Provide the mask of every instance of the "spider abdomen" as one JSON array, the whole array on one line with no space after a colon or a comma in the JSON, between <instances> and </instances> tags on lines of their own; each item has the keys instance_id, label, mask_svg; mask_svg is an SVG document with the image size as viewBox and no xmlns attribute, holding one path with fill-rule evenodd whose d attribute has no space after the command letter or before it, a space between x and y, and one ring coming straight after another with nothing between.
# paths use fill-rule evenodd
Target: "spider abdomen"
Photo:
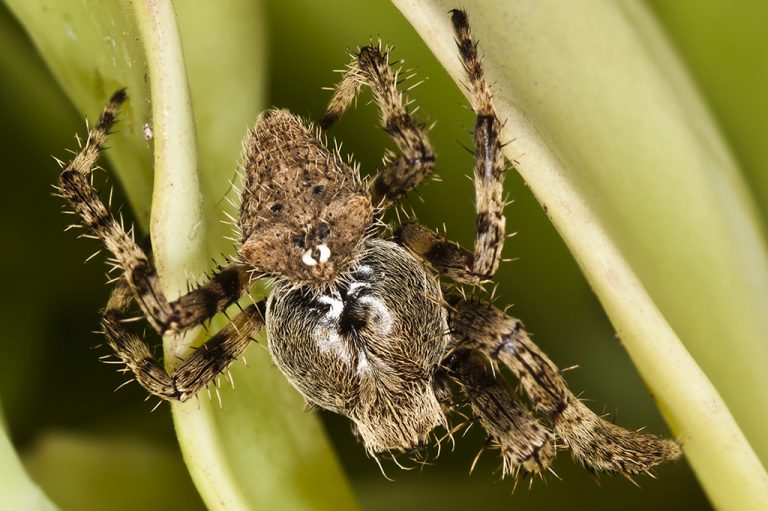
<instances>
[{"instance_id":1,"label":"spider abdomen","mask_svg":"<svg viewBox=\"0 0 768 511\"><path fill-rule=\"evenodd\" d=\"M368 449L374 453L393 449L408 450L424 443L430 431L446 421L433 389L433 373L445 353L448 329L445 309L440 306L442 295L436 278L427 272L415 258L395 243L371 238L364 243L361 257L350 272L322 291L308 286L300 287L278 282L268 301L266 323L270 349L276 364L308 401L346 416L353 420Z\"/></svg>"}]
</instances>

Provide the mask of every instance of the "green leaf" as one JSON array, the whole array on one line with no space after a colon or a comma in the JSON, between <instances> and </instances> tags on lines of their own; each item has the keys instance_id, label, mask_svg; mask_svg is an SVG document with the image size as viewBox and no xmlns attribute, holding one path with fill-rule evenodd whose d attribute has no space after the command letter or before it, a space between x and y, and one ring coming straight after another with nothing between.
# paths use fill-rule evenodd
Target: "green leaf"
<instances>
[{"instance_id":1,"label":"green leaf","mask_svg":"<svg viewBox=\"0 0 768 511\"><path fill-rule=\"evenodd\" d=\"M126 511L138 509L171 509L200 510L203 506L176 451L165 446L142 440L117 436L85 435L53 430L42 434L24 456L24 463L30 473L64 509L75 509L81 511ZM6 509L32 509L24 507L7 507Z\"/></svg>"},{"instance_id":2,"label":"green leaf","mask_svg":"<svg viewBox=\"0 0 768 511\"><path fill-rule=\"evenodd\" d=\"M260 4L241 0L222 5L210 3L179 3L178 26L172 4L166 0L128 2L7 0L8 5L26 29L61 85L81 110L95 117L112 91L127 85L130 98L122 113L118 132L111 139L108 153L139 223L146 228L151 216L153 247L164 287L173 296L208 268L207 259L232 252L231 243L223 240L221 205L236 169L242 135L263 107L263 42ZM293 509L355 509L356 504L317 418L303 411L303 401L272 365L266 352L255 343L246 355L252 366L237 364L232 373L238 390L220 389L224 407L214 406L206 397L173 407L174 420L185 461L206 504L212 509L288 508ZM166 342L167 360L187 351L195 335ZM200 38L202 30L217 36ZM153 141L143 135L152 131Z\"/></svg>"},{"instance_id":3,"label":"green leaf","mask_svg":"<svg viewBox=\"0 0 768 511\"><path fill-rule=\"evenodd\" d=\"M15 509L47 511L53 511L57 508L30 478L21 463L7 434L2 416L0 416L0 509Z\"/></svg>"},{"instance_id":4,"label":"green leaf","mask_svg":"<svg viewBox=\"0 0 768 511\"><path fill-rule=\"evenodd\" d=\"M691 2L670 2L662 0L645 0L685 59L686 66L696 79L708 104L714 113L726 139L739 160L745 178L762 214L765 233L765 222L768 216L768 153L765 149L765 135L768 131L768 70L765 59L768 54L768 37L764 28L768 22L768 3L761 0L743 0L735 4L714 0Z\"/></svg>"},{"instance_id":5,"label":"green leaf","mask_svg":"<svg viewBox=\"0 0 768 511\"><path fill-rule=\"evenodd\" d=\"M505 152L536 195L590 281L627 350L654 396L712 502L722 509L763 509L768 507L768 478L757 454L768 460L768 373L765 369L768 355L768 257L755 207L735 162L698 95L655 22L638 2L467 1L461 4L467 9L501 117L505 120ZM444 0L393 0L457 82L466 80L454 45L448 12L456 2Z\"/></svg>"},{"instance_id":6,"label":"green leaf","mask_svg":"<svg viewBox=\"0 0 768 511\"><path fill-rule=\"evenodd\" d=\"M150 209L149 199L152 187L151 145L137 134L141 132L143 124L149 120L148 94L142 46L137 35L130 8L126 2L87 2L34 0L30 1L6 0L7 6L26 29L40 53L61 86L83 114L94 120L113 91L126 86L134 99L123 109L119 130L111 139L110 159L119 170L118 177L129 199L131 207L140 224L146 227Z\"/></svg>"}]
</instances>

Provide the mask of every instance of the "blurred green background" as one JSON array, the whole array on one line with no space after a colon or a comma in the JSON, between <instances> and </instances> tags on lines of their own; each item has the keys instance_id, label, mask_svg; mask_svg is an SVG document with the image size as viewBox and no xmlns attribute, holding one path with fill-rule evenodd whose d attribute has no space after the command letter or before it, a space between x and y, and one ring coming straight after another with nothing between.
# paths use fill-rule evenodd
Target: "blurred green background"
<instances>
[{"instance_id":1,"label":"blurred green background","mask_svg":"<svg viewBox=\"0 0 768 511\"><path fill-rule=\"evenodd\" d=\"M0 394L9 430L31 473L56 503L67 509L202 509L180 458L166 405L153 412L136 385L112 392L125 378L98 361L97 312L107 299L103 265L98 261L82 264L94 245L62 231L68 219L60 214L61 201L49 196L58 171L51 155L65 157L64 148L74 148L73 133L83 133L83 115L94 118L97 112L77 112L48 73L16 20L0 5L0 110L4 121L0 135L5 184L0 213L3 245L2 340L0 344ZM449 236L470 247L474 222L471 184L464 176L471 172L472 158L460 145L471 145L472 115L458 89L397 10L387 2L287 0L266 2L268 49L268 103L314 119L321 114L330 94L320 88L334 84L351 48L377 37L395 45L394 54L427 81L411 92L422 121L437 121L431 137L439 157L437 168L444 182L428 184L408 199L425 225L447 225ZM581 365L567 375L571 387L622 424L664 434L665 426L596 300L567 250L520 178L510 172L505 186L514 203L507 208L508 231L520 233L504 249L515 261L504 265L498 273L500 302L516 304L512 313L523 319L536 340L559 366ZM384 467L395 482L386 481L352 436L346 420L323 413L324 422L364 509L450 509L514 507L608 509L705 509L709 506L684 459L656 470L658 479L639 478L640 489L622 478L591 476L562 453L553 468L563 480L523 482L513 495L510 481L499 481L499 462L493 450L486 453L471 476L466 473L483 439L474 430L431 465L404 472L390 463ZM765 220L768 213L768 157L763 148L768 126L768 37L768 5L758 0L739 2L738 11L726 0L664 2L647 1L681 53L741 163ZM368 94L331 133L368 169L375 169L389 141L378 125ZM274 367L250 367L254 371L277 371ZM232 175L234 164L222 172Z\"/></svg>"}]
</instances>

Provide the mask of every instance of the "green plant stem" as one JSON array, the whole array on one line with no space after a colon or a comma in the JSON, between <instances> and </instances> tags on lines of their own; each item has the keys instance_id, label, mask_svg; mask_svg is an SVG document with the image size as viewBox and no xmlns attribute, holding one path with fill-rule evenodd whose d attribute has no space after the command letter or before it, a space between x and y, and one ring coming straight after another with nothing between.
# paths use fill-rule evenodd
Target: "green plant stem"
<instances>
[{"instance_id":1,"label":"green plant stem","mask_svg":"<svg viewBox=\"0 0 768 511\"><path fill-rule=\"evenodd\" d=\"M202 208L202 196L198 177L194 121L180 40L174 11L170 0L135 0L133 4L138 30L144 46L149 75L152 111L152 129L154 133L154 181L150 227L155 264L166 294L172 299L184 293L190 280L205 270L205 226ZM185 356L188 348L177 337L166 338L166 357L170 360Z\"/></svg>"},{"instance_id":2,"label":"green plant stem","mask_svg":"<svg viewBox=\"0 0 768 511\"><path fill-rule=\"evenodd\" d=\"M505 122L502 138L509 142L504 150L546 210L599 297L630 356L653 393L711 501L720 509L768 509L768 477L757 455L714 386L687 350L694 349L703 354L712 331L741 329L746 335L729 340L729 356L750 353L753 358L740 358L740 378L764 379L765 369L758 369L766 347L755 341L765 334L765 321L759 314L749 317L744 312L765 310L766 257L753 207L731 159L693 89L653 22L636 2L621 3L497 2L464 1L485 59L485 67L495 92L495 106ZM457 82L465 82L447 12L454 4L447 0L393 0ZM711 296L700 280L685 280L688 270L710 259L709 274L734 276L729 288L744 284L730 296L720 289ZM687 262L687 255L696 264L677 269L670 277L681 280L673 299L660 292L670 281L658 278L675 257ZM706 295L723 315L704 319L691 312L691 305ZM740 410L742 419L754 432L763 410ZM712 245L713 229L727 224L716 234L735 245L719 260L723 241ZM718 385L727 390L740 382L718 377ZM750 387L758 401L766 398L764 386ZM655 252L657 246L676 247L678 252ZM723 369L709 365L713 378ZM633 216L626 217L627 207L636 205ZM644 223L634 224L638 215L645 215ZM723 366L734 362L719 355ZM676 330L686 333L686 346ZM738 273L749 268L750 278ZM666 200L677 192L676 202ZM734 402L741 394L730 392ZM701 218L711 218L704 228Z\"/></svg>"},{"instance_id":3,"label":"green plant stem","mask_svg":"<svg viewBox=\"0 0 768 511\"><path fill-rule=\"evenodd\" d=\"M138 29L144 44L149 74L153 116L155 176L151 218L151 230L155 263L166 293L172 297L182 294L191 277L205 270L205 222L198 179L194 125L181 45L174 10L170 0L138 0L133 3ZM235 485L218 442L216 428L211 416L212 410L209 402L202 404L192 400L186 403L172 403L174 420L186 463L195 482L209 507L227 509L248 509L248 504ZM164 338L166 361L184 359L196 337L194 332L186 335Z\"/></svg>"},{"instance_id":4,"label":"green plant stem","mask_svg":"<svg viewBox=\"0 0 768 511\"><path fill-rule=\"evenodd\" d=\"M238 407L237 401L246 401L247 389L241 389L233 403L227 395L227 409L216 411L210 400L191 400L186 403L172 403L174 422L187 466L206 504L212 509L242 510L280 505L293 509L320 508L333 505L327 493L336 490L339 509L353 507L354 503L320 430L312 417L295 416L301 409L296 393L271 391L269 396L255 396L258 407ZM151 222L156 264L167 293L175 297L185 289L187 283L204 269L206 219L198 180L194 128L183 57L173 8L169 0L141 0L134 3L138 29L145 47L151 87L155 138L155 179ZM289 431L270 421L265 421L256 429L250 429L260 406L266 410L286 406L290 411L284 419L294 423ZM189 347L195 338L193 334L177 339L165 339L166 360L174 361L187 355ZM267 443L284 446L276 456L267 449ZM320 480L330 484L317 491L310 491ZM251 371L263 370L269 365L259 356L260 364ZM297 442L293 435L304 437L312 442ZM247 479L258 473L259 485ZM262 383L259 387L262 393L270 386ZM298 464L304 465L300 471L293 468ZM232 370L239 380L239 369ZM236 434L225 434L234 427ZM251 383L255 375L247 375ZM272 372L270 378L280 377ZM266 437L257 436L267 431Z\"/></svg>"}]
</instances>

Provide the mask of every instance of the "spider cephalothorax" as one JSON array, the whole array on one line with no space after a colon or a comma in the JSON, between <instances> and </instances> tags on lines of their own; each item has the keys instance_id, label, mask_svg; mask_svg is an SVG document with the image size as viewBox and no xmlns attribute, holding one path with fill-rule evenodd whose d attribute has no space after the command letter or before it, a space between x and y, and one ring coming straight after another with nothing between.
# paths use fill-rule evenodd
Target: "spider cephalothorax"
<instances>
[{"instance_id":1,"label":"spider cephalothorax","mask_svg":"<svg viewBox=\"0 0 768 511\"><path fill-rule=\"evenodd\" d=\"M270 110L261 114L245 139L246 154L243 172L245 178L238 225L242 234L242 254L244 261L268 274L283 276L292 281L302 283L330 282L349 266L359 249L363 236L372 223L373 207L358 171L344 162L338 153L327 148L315 132L296 116L284 110Z\"/></svg>"},{"instance_id":2,"label":"spider cephalothorax","mask_svg":"<svg viewBox=\"0 0 768 511\"><path fill-rule=\"evenodd\" d=\"M351 105L363 85L370 88L379 107L381 124L394 140L401 154L391 155L369 184L361 179L357 169L325 146L323 134L298 117L281 109L264 112L246 135L239 227L241 247L235 257L206 282L175 300L165 298L150 260L104 206L87 179L126 93L116 92L82 150L62 172L58 187L85 225L103 240L123 272L105 309L102 324L109 345L147 391L164 399L187 400L219 376L246 349L255 333L266 327L270 351L278 367L309 403L350 417L369 454L410 451L424 446L435 428L447 428L455 408L471 408L469 423L478 422L501 453L504 474L540 473L552 463L558 438L580 462L593 469L631 474L645 472L660 462L676 458L680 452L676 442L624 429L596 416L568 388L559 370L529 338L521 322L487 303L469 299L440 284L443 279L476 286L492 279L500 261L504 238L503 189L504 162L499 139L500 126L464 11L452 11L452 19L477 119L475 130L476 241L471 253L415 222L400 225L389 239L378 238L376 217L431 173L435 158L426 133L410 116L384 48L369 45L355 54L318 126L325 130ZM159 334L180 333L225 310L249 290L252 275L271 277L274 284L268 299L250 305L169 374L153 357L145 343L122 321L134 300ZM519 381L532 405L519 400L496 365L504 365Z\"/></svg>"}]
</instances>

